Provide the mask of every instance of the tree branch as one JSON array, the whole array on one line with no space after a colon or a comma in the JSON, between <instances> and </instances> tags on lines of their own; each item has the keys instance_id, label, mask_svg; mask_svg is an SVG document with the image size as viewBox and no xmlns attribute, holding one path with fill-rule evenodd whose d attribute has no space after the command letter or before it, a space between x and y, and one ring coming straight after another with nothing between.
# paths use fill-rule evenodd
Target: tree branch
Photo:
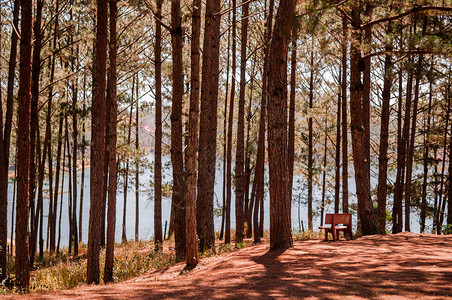
<instances>
[{"instance_id":1,"label":"tree branch","mask_svg":"<svg viewBox=\"0 0 452 300\"><path fill-rule=\"evenodd\" d=\"M393 16L379 19L371 21L365 24L361 25L361 29L364 29L370 26L372 26L381 23L399 19L412 14L424 11L428 11L433 10L447 12L452 12L452 7L444 6L436 6L429 5L425 6L416 6L409 10L400 14Z\"/></svg>"}]
</instances>

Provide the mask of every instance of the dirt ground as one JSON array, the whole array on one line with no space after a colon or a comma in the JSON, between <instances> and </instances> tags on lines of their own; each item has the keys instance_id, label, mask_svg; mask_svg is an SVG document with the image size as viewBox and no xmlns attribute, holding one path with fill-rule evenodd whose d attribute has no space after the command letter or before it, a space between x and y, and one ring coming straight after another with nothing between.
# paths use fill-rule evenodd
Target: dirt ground
<instances>
[{"instance_id":1,"label":"dirt ground","mask_svg":"<svg viewBox=\"0 0 452 300\"><path fill-rule=\"evenodd\" d=\"M195 270L187 274L180 275L183 263L147 274L121 283L96 286L84 286L73 289L44 293L33 293L20 297L38 299L64 299L68 298L91 299L155 299L208 298L231 299L235 298L250 299L278 298L293 299L452 299L452 237L424 234L403 233L394 235L364 237L352 241L324 242L319 240L303 241L296 241L293 248L283 251L269 251L268 243L252 246L215 257L203 259Z\"/></svg>"}]
</instances>

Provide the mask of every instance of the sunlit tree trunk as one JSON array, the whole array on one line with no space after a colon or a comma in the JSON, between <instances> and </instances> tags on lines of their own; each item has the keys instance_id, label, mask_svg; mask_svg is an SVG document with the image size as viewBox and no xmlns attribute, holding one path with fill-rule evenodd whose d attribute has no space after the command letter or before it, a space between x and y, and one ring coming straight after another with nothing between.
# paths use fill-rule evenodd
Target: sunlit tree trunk
<instances>
[{"instance_id":1,"label":"sunlit tree trunk","mask_svg":"<svg viewBox=\"0 0 452 300\"><path fill-rule=\"evenodd\" d=\"M113 282L113 276L114 254L115 239L116 209L117 170L116 151L116 145L117 139L116 135L117 125L117 70L117 35L116 31L117 7L117 0L109 0L109 13L110 17L109 21L110 27L109 54L109 73L107 87L107 110L109 122L109 159L108 189L107 228L107 237L105 263L104 274L104 282Z\"/></svg>"},{"instance_id":2,"label":"sunlit tree trunk","mask_svg":"<svg viewBox=\"0 0 452 300\"><path fill-rule=\"evenodd\" d=\"M95 54L93 64L93 88L92 121L91 146L90 188L90 218L88 236L87 265L87 284L99 283L99 253L101 241L102 204L103 201L101 193L95 191L102 191L104 174L105 146L105 137L106 117L105 110L106 72L107 36L108 8L108 0L97 0L97 25L95 49Z\"/></svg>"},{"instance_id":3,"label":"sunlit tree trunk","mask_svg":"<svg viewBox=\"0 0 452 300\"><path fill-rule=\"evenodd\" d=\"M16 31L12 29L11 37L10 52L8 70L7 90L5 120L3 124L3 102L0 95L0 124L4 129L0 129L0 229L0 266L1 270L0 277L0 281L7 277L7 272L7 217L8 195L8 176L9 158L11 142L11 134L13 114L15 69L16 65L17 49L18 36ZM19 18L19 0L14 0L13 17L12 27L18 28ZM11 228L15 227L12 216ZM11 233L11 242L12 240L12 231ZM12 252L12 243L11 245L11 254Z\"/></svg>"},{"instance_id":4,"label":"sunlit tree trunk","mask_svg":"<svg viewBox=\"0 0 452 300\"><path fill-rule=\"evenodd\" d=\"M198 247L196 229L197 231L196 218L196 182L197 176L196 165L198 138L199 99L200 93L200 43L201 21L201 0L195 0L193 3L192 28L191 53L191 80L190 103L188 136L188 145L186 159L186 186L187 190L185 199L186 203L185 219L186 251L186 265L185 269L193 269L198 264Z\"/></svg>"},{"instance_id":5,"label":"sunlit tree trunk","mask_svg":"<svg viewBox=\"0 0 452 300\"><path fill-rule=\"evenodd\" d=\"M182 136L182 101L184 91L182 51L183 49L183 37L181 11L180 4L180 0L172 0L171 5L171 15L172 27L171 38L173 62L172 67L172 77L173 81L172 94L171 127L171 158L173 174L173 181L172 204L174 207L174 225L175 241L176 259L181 260L185 258L186 251L185 226L185 189L186 191L185 181Z\"/></svg>"},{"instance_id":6,"label":"sunlit tree trunk","mask_svg":"<svg viewBox=\"0 0 452 300\"><path fill-rule=\"evenodd\" d=\"M155 146L154 169L154 199L155 197L154 206L154 236L155 250L161 250L163 245L162 226L162 216L161 212L162 198L162 169L161 165L162 147L162 84L161 67L162 63L161 58L161 25L158 19L156 22L156 27L154 52L155 60L155 99L156 103L155 110ZM163 0L156 0L157 10L156 15L161 21L161 9Z\"/></svg>"},{"instance_id":7,"label":"sunlit tree trunk","mask_svg":"<svg viewBox=\"0 0 452 300\"><path fill-rule=\"evenodd\" d=\"M28 289L30 277L28 234L29 208L29 176L30 154L30 113L31 91L31 59L32 17L32 0L20 0L21 8L21 28L20 51L19 82L18 101L19 105L18 110L18 126L17 130L18 134L17 143L17 178L18 184L16 218L16 258L15 263L16 275L20 287Z\"/></svg>"},{"instance_id":8,"label":"sunlit tree trunk","mask_svg":"<svg viewBox=\"0 0 452 300\"><path fill-rule=\"evenodd\" d=\"M213 201L215 178L216 145L217 123L217 104L218 96L220 29L220 0L210 0L206 4L205 27L203 49L201 97L199 148L198 165L199 175L198 173L197 218L198 235L200 242L200 249L203 251L210 248L215 245L215 240L213 218Z\"/></svg>"},{"instance_id":9,"label":"sunlit tree trunk","mask_svg":"<svg viewBox=\"0 0 452 300\"><path fill-rule=\"evenodd\" d=\"M287 53L290 40L292 25L294 27L296 0L281 0L278 9L271 43L269 59L269 70L273 70L269 73L268 82L268 140L269 162L270 188L270 250L291 248L293 244L291 229L291 222L290 213L291 203L288 191L287 119Z\"/></svg>"}]
</instances>

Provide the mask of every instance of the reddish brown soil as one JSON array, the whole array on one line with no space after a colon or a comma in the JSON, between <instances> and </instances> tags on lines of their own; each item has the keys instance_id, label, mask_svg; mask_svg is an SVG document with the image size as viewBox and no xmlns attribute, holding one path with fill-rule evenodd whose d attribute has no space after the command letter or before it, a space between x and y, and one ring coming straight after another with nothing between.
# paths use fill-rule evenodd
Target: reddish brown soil
<instances>
[{"instance_id":1,"label":"reddish brown soil","mask_svg":"<svg viewBox=\"0 0 452 300\"><path fill-rule=\"evenodd\" d=\"M309 299L452 299L452 237L403 233L394 235L364 237L353 241L325 242L317 240L295 242L294 247L285 251L269 251L269 244L257 245L202 260L197 268L188 274L180 275L183 263L121 283L96 286L85 286L73 289L52 292L28 294L23 298L46 299L82 298L89 299L124 299L128 298L145 299L218 298L229 299L233 298L252 299L272 298Z\"/></svg>"}]
</instances>

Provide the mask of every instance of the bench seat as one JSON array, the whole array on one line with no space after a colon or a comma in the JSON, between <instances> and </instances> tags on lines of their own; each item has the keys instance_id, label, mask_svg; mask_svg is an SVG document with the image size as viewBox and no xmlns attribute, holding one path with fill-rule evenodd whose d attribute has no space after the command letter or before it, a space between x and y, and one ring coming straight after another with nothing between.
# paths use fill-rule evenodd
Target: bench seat
<instances>
[{"instance_id":1,"label":"bench seat","mask_svg":"<svg viewBox=\"0 0 452 300\"><path fill-rule=\"evenodd\" d=\"M328 241L328 233L331 233L333 237L333 241L339 240L339 231L348 232L352 240L353 239L353 235L351 226L352 222L352 217L350 213L339 213L335 214L325 214L325 225L318 228L325 231L325 241ZM331 229L334 228L334 230Z\"/></svg>"}]
</instances>

